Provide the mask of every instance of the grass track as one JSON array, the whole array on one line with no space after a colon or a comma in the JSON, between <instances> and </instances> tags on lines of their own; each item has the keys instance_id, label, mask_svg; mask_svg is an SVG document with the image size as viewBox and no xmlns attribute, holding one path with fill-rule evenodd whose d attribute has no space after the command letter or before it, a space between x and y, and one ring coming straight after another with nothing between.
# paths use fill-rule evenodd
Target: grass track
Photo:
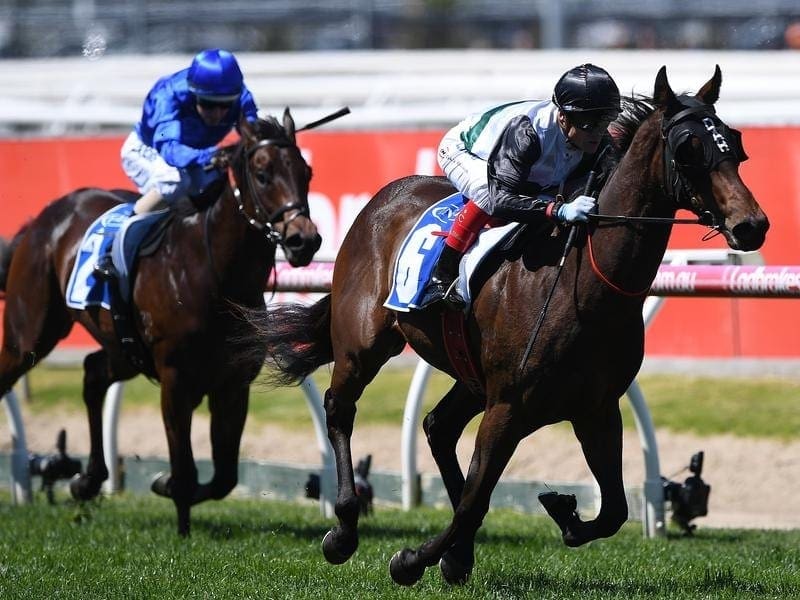
<instances>
[{"instance_id":1,"label":"grass track","mask_svg":"<svg viewBox=\"0 0 800 600\"><path fill-rule=\"evenodd\" d=\"M729 530L700 530L695 537L643 541L639 524L628 524L615 536L572 551L561 544L555 525L547 518L525 516L505 511L491 511L478 535L477 566L468 585L453 589L443 583L437 568L429 568L419 584L407 590L392 583L386 566L393 553L404 546L415 546L438 532L449 520L449 512L425 509L409 513L379 508L376 514L362 521L360 550L347 564L336 567L324 563L318 543L331 523L320 516L317 507L231 499L194 508L193 533L187 541L175 535L175 515L171 502L151 497L120 496L79 507L61 497L56 506L48 506L39 496L35 505L12 507L6 494L0 493L0 599L76 598L311 598L318 599L393 598L672 598L800 598L800 532L760 532Z\"/></svg>"}]
</instances>

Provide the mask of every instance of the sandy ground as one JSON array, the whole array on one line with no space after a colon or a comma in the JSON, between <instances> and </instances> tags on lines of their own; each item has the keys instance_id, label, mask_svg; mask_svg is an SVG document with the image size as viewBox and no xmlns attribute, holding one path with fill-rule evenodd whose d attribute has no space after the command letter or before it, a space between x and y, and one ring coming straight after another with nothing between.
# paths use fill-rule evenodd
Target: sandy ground
<instances>
[{"instance_id":1,"label":"sandy ground","mask_svg":"<svg viewBox=\"0 0 800 600\"><path fill-rule=\"evenodd\" d=\"M658 430L657 439L662 474L681 483L690 474L685 470L691 455L700 450L705 452L703 478L712 486L708 516L694 521L702 527L800 528L800 442L785 443L721 436L701 438ZM576 439L568 426L556 426L541 430L522 442L504 474L508 477L549 481L592 481ZM249 459L314 464L320 461L311 423L306 429L288 430L273 426L247 425L242 444L242 458ZM29 451L40 453L52 453L58 429L67 429L69 454L88 454L88 428L84 415L63 413L44 416L31 415L23 405L23 415ZM153 410L131 409L122 412L119 433L120 452L124 455L167 456L166 441L159 413ZM357 427L353 440L354 460L372 453L372 469L400 471L400 427ZM627 485L641 485L644 471L642 450L636 432L626 433L624 456L624 478ZM193 446L196 458L210 458L207 417L196 416L193 427ZM420 429L417 457L420 472L437 472ZM0 418L0 451L8 452L11 446L7 420ZM458 445L463 466L471 454L474 438L467 436Z\"/></svg>"}]
</instances>

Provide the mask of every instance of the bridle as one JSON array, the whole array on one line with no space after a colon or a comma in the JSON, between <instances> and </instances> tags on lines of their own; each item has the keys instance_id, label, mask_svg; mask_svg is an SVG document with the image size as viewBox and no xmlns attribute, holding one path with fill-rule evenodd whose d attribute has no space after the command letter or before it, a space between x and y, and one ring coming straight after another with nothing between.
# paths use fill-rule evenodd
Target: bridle
<instances>
[{"instance_id":1,"label":"bridle","mask_svg":"<svg viewBox=\"0 0 800 600\"><path fill-rule=\"evenodd\" d=\"M739 163L747 159L741 144L741 137L739 131L728 127L717 118L714 107L691 97L681 96L682 100L691 104L670 118L662 117L661 136L664 143L663 160L663 188L666 196L672 199L676 208L692 208L692 200L696 195L689 171L699 172L697 166L680 163L676 157L677 149L690 138L705 129L701 138L707 158L702 170L708 173L717 167L720 162L732 159ZM708 227L710 231L703 236L702 240L706 241L721 233L723 225L718 222L713 212L706 209L697 218L685 219L675 218L593 214L587 215L592 222L620 223L665 224L698 224ZM592 241L592 230L590 227L587 237L588 252L592 270L601 281L617 293L631 297L645 296L649 291L650 286L638 291L629 291L615 284L602 273L595 259ZM718 132L718 128L727 133L727 137Z\"/></svg>"},{"instance_id":2,"label":"bridle","mask_svg":"<svg viewBox=\"0 0 800 600\"><path fill-rule=\"evenodd\" d=\"M274 245L283 247L286 232L290 223L301 216L309 218L309 208L307 202L294 202L286 204L271 212L264 207L255 189L249 167L249 161L258 150L267 147L289 148L297 145L287 139L270 138L260 140L245 152L244 157L243 175L253 203L254 215L248 214L236 178L233 167L229 165L227 171L229 184L239 213L251 227L264 234L268 242ZM284 224L283 231L278 231L275 225L284 218L285 214L290 211L296 211Z\"/></svg>"}]
</instances>

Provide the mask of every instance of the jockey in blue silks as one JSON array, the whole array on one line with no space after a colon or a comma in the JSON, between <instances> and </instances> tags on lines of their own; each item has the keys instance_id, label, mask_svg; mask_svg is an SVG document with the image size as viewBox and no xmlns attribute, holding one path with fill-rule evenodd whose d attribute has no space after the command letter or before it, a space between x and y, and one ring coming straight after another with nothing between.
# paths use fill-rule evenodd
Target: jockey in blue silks
<instances>
[{"instance_id":1,"label":"jockey in blue silks","mask_svg":"<svg viewBox=\"0 0 800 600\"><path fill-rule=\"evenodd\" d=\"M451 309L462 309L465 302L455 290L460 259L476 240L482 228L504 222L542 223L549 219L560 224L587 220L587 215L595 209L595 199L582 195L565 204L559 195L564 183L587 173L594 160L610 141L606 128L620 113L620 94L614 81L604 69L586 63L568 71L557 81L552 100L512 102L469 116L446 133L439 145L437 157L443 172L468 201L457 214L420 305L424 307L444 300Z\"/></svg>"},{"instance_id":2,"label":"jockey in blue silks","mask_svg":"<svg viewBox=\"0 0 800 600\"><path fill-rule=\"evenodd\" d=\"M257 120L257 108L252 95L244 83L242 72L233 53L218 49L206 49L196 55L188 68L159 79L146 96L141 118L123 144L121 151L122 167L143 195L135 204L134 212L139 214L151 211L186 195L200 193L221 175L217 169L207 169L217 145L237 124L242 114L250 121Z\"/></svg>"}]
</instances>

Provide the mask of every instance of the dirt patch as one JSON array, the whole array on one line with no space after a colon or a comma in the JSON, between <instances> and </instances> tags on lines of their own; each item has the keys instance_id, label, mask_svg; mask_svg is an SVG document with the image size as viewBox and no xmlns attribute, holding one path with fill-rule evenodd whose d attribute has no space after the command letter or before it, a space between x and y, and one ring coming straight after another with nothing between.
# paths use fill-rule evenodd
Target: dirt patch
<instances>
[{"instance_id":1,"label":"dirt patch","mask_svg":"<svg viewBox=\"0 0 800 600\"><path fill-rule=\"evenodd\" d=\"M704 478L712 487L708 517L695 521L702 527L800 528L800 442L785 443L728 436L703 437L658 431L657 440L662 474L680 482L690 474L681 470L695 451L705 450ZM522 442L505 472L506 477L552 481L591 481L580 447L569 427L557 426L541 430ZM242 442L242 458L284 462L319 463L319 451L310 422L306 429L285 429L274 426L248 424ZM30 452L51 453L59 428L67 429L69 452L76 455L89 453L88 426L82 414L59 412L34 416L23 407L27 444ZM122 412L118 436L122 455L167 456L166 438L159 413L153 410L132 409ZM352 446L355 461L369 453L373 455L372 468L400 472L400 427L369 426L356 428ZM628 432L624 442L623 473L627 485L640 485L644 474L642 450L636 432ZM192 439L195 457L210 458L207 417L199 414L194 420ZM419 471L434 473L436 469L420 431L417 458ZM458 452L463 466L467 463L473 449L473 436L467 436L459 443ZM0 451L9 452L11 445L8 424L3 418L0 422Z\"/></svg>"}]
</instances>

